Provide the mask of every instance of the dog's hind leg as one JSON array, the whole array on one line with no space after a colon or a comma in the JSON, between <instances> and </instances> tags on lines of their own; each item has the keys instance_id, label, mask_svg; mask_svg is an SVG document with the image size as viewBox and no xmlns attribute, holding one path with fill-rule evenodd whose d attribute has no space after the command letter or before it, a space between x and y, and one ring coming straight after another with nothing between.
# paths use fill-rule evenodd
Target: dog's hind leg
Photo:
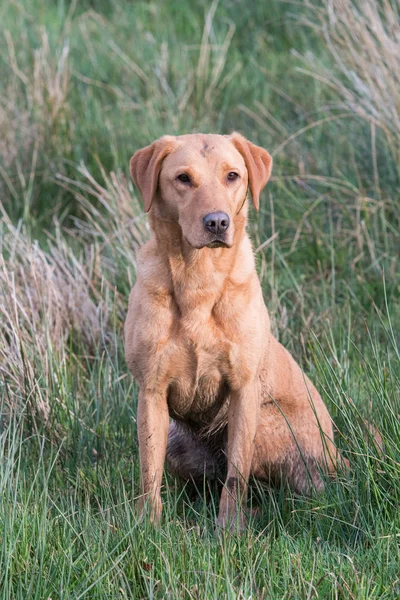
<instances>
[{"instance_id":1,"label":"dog's hind leg","mask_svg":"<svg viewBox=\"0 0 400 600\"><path fill-rule=\"evenodd\" d=\"M272 359L266 373L263 390L263 400L255 442L252 466L252 475L257 478L284 479L296 493L308 494L314 490L321 491L324 487L324 474L334 476L337 470L347 465L346 461L342 459L333 441L333 425L329 414L317 390L287 351L276 339L271 338L270 350Z\"/></svg>"},{"instance_id":2,"label":"dog's hind leg","mask_svg":"<svg viewBox=\"0 0 400 600\"><path fill-rule=\"evenodd\" d=\"M226 457L223 448L222 441L216 439L208 440L204 440L187 428L172 420L169 429L167 448L167 466L170 473L183 479L198 482L202 481L204 477L211 479L223 479L226 471Z\"/></svg>"}]
</instances>

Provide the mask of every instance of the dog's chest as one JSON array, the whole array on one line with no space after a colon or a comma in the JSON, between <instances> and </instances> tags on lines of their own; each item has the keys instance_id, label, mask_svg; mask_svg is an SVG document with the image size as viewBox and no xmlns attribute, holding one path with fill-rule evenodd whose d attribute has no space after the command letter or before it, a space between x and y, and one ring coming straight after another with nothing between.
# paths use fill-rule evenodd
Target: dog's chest
<instances>
[{"instance_id":1,"label":"dog's chest","mask_svg":"<svg viewBox=\"0 0 400 600\"><path fill-rule=\"evenodd\" d=\"M229 395L230 383L232 368L232 344L225 340L221 332L217 332L210 326L204 325L196 330L182 326L174 338L168 363L169 386L168 391L168 404L171 415L178 420L192 421L200 426L206 426L210 424L226 412L226 405Z\"/></svg>"}]
</instances>

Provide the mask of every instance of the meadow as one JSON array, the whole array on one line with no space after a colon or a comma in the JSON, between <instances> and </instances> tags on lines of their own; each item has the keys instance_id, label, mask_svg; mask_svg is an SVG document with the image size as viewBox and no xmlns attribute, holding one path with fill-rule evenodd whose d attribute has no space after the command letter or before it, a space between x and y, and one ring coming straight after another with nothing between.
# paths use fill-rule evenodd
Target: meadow
<instances>
[{"instance_id":1,"label":"meadow","mask_svg":"<svg viewBox=\"0 0 400 600\"><path fill-rule=\"evenodd\" d=\"M0 12L0 597L6 599L221 599L400 599L400 10L395 0L214 1L2 0ZM262 196L260 213L251 212L249 226L266 303L277 335L317 385L335 420L337 444L351 463L351 471L328 483L324 493L308 498L293 495L283 484L278 490L253 482L248 508L258 508L242 536L213 531L219 497L215 489L195 491L166 475L163 490L164 514L160 528L139 520L134 508L139 476L136 431L137 388L125 366L122 332L129 291L135 280L136 251L151 235L138 193L129 177L129 157L158 136L196 131L226 133L235 130L269 150L274 158L273 176ZM367 418L383 436L383 453L364 425Z\"/></svg>"}]
</instances>

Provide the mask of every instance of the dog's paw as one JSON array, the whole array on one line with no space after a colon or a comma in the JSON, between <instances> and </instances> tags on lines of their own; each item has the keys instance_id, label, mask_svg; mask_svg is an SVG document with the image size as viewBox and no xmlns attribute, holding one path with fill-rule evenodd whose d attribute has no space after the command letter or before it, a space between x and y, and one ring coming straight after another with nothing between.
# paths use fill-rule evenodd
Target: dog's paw
<instances>
[{"instance_id":1,"label":"dog's paw","mask_svg":"<svg viewBox=\"0 0 400 600\"><path fill-rule=\"evenodd\" d=\"M247 518L243 510L235 511L228 511L220 512L216 521L216 532L221 531L221 530L239 534L244 532L247 527Z\"/></svg>"},{"instance_id":2,"label":"dog's paw","mask_svg":"<svg viewBox=\"0 0 400 600\"><path fill-rule=\"evenodd\" d=\"M161 497L157 496L152 498L145 495L141 495L136 502L136 511L140 520L144 519L148 517L150 521L153 525L158 525L161 519L162 511L162 504Z\"/></svg>"}]
</instances>

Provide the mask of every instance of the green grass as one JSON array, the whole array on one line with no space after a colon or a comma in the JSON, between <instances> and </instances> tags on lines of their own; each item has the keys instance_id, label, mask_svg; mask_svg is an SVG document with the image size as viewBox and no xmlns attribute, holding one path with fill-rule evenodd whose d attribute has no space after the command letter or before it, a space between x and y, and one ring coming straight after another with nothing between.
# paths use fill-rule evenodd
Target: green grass
<instances>
[{"instance_id":1,"label":"green grass","mask_svg":"<svg viewBox=\"0 0 400 600\"><path fill-rule=\"evenodd\" d=\"M82 2L7 0L1 5L0 66L0 598L148 598L381 599L400 598L400 245L399 98L397 79L399 29L396 4L332 2L336 21L322 3L214 1ZM164 513L160 529L138 519L133 506L139 478L136 432L137 389L124 363L122 328L129 290L135 279L135 250L149 237L147 222L127 170L132 152L160 135L198 131L231 132L234 128L274 153L274 176L263 194L260 214L251 213L249 229L257 252L257 266L275 332L317 384L336 422L338 446L351 463L351 472L328 484L325 493L311 498L295 497L287 488L271 489L254 481L249 500L250 525L241 537L213 531L219 496L217 489L195 491L166 476L163 491ZM364 418L374 423L384 439L383 454L365 429Z\"/></svg>"}]
</instances>

